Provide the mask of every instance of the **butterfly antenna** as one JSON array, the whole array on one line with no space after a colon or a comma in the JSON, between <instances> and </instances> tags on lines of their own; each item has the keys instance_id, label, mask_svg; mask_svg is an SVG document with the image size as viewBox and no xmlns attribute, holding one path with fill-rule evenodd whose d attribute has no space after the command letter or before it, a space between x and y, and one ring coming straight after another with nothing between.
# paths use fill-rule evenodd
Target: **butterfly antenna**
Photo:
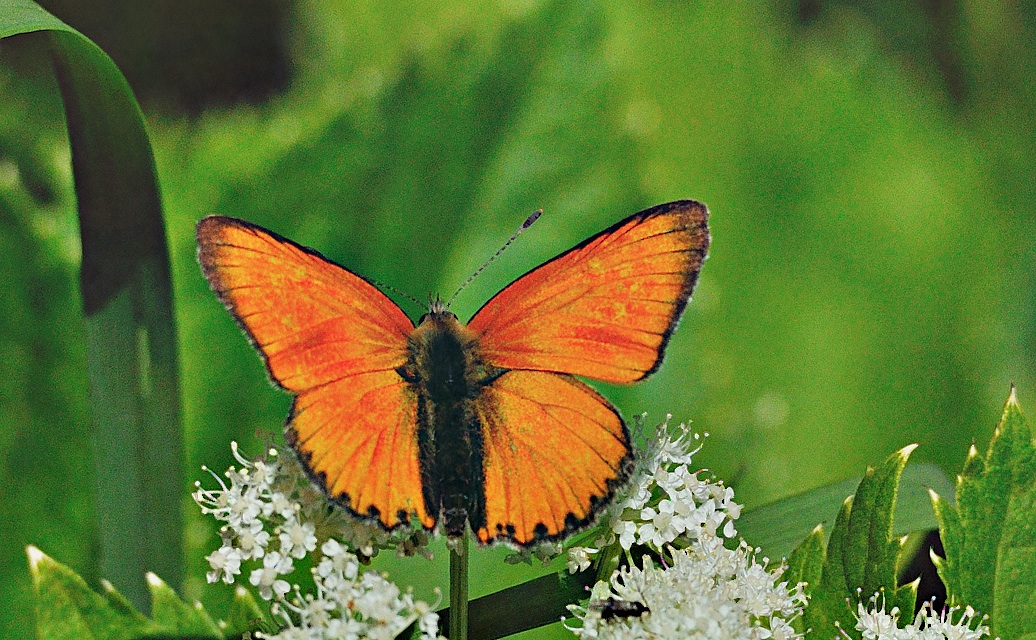
<instances>
[{"instance_id":1,"label":"butterfly antenna","mask_svg":"<svg viewBox=\"0 0 1036 640\"><path fill-rule=\"evenodd\" d=\"M471 282L475 280L488 265L496 259L517 239L519 235L533 224L543 213L543 209L538 209L530 215L518 228L510 238L463 283L449 299L446 303L446 308L449 308L454 300Z\"/></svg>"},{"instance_id":2,"label":"butterfly antenna","mask_svg":"<svg viewBox=\"0 0 1036 640\"><path fill-rule=\"evenodd\" d=\"M382 291L387 290L401 297L413 302L423 309L427 310L428 306L409 294L402 291L393 286L374 279L367 279L373 284Z\"/></svg>"}]
</instances>

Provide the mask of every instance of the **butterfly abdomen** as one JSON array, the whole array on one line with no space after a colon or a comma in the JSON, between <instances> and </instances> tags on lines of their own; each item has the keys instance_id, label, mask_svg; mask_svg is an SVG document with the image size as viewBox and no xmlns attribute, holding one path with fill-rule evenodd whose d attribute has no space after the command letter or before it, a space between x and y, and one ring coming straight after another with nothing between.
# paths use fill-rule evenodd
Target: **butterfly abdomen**
<instances>
[{"instance_id":1,"label":"butterfly abdomen","mask_svg":"<svg viewBox=\"0 0 1036 640\"><path fill-rule=\"evenodd\" d=\"M440 515L443 528L450 537L462 536L468 521L474 530L485 525L483 462L484 443L474 402L485 384L484 375L485 368L479 356L477 340L449 311L427 314L408 339L408 362L400 372L416 392L418 408L418 442L425 506L429 513Z\"/></svg>"}]
</instances>

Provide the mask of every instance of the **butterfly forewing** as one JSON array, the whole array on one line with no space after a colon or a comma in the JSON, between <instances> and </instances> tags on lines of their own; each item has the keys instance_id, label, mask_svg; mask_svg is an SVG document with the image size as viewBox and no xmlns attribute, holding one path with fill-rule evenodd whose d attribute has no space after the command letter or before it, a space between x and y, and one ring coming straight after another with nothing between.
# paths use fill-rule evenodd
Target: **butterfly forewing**
<instances>
[{"instance_id":1,"label":"butterfly forewing","mask_svg":"<svg viewBox=\"0 0 1036 640\"><path fill-rule=\"evenodd\" d=\"M479 337L482 355L492 365L509 369L527 369L568 373L615 383L637 382L655 370L661 361L666 342L690 296L708 248L707 209L697 201L678 201L640 212L524 275L500 292L475 314L468 326Z\"/></svg>"},{"instance_id":2,"label":"butterfly forewing","mask_svg":"<svg viewBox=\"0 0 1036 640\"><path fill-rule=\"evenodd\" d=\"M387 528L401 523L400 514L416 514L425 527L433 524L421 501L421 486L416 443L416 400L396 370L407 361L406 336L415 328L404 312L369 282L309 250L254 225L228 218L208 217L198 224L199 260L212 287L260 350L273 380L296 394L287 434L312 476L333 498L360 515L377 517Z\"/></svg>"},{"instance_id":3,"label":"butterfly forewing","mask_svg":"<svg viewBox=\"0 0 1036 640\"><path fill-rule=\"evenodd\" d=\"M199 260L212 287L262 353L273 379L288 390L297 391L363 371L390 370L402 365L406 358L405 339L414 326L407 316L379 290L365 280L315 253L261 228L232 218L207 217L198 224Z\"/></svg>"}]
</instances>

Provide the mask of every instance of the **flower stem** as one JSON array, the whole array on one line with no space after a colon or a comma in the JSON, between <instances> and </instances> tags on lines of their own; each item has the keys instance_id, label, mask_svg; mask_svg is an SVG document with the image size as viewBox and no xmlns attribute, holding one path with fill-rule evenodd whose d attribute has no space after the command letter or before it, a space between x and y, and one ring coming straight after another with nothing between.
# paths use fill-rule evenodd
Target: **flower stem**
<instances>
[{"instance_id":1,"label":"flower stem","mask_svg":"<svg viewBox=\"0 0 1036 640\"><path fill-rule=\"evenodd\" d=\"M450 640L467 640L468 634L468 537L465 531L457 546L450 551L450 609L449 632Z\"/></svg>"}]
</instances>

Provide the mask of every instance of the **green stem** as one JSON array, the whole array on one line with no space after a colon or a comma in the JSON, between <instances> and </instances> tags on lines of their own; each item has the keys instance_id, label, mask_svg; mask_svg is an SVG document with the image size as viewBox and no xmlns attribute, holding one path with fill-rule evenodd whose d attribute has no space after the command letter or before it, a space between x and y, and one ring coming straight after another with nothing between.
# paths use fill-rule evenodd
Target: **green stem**
<instances>
[{"instance_id":1,"label":"green stem","mask_svg":"<svg viewBox=\"0 0 1036 640\"><path fill-rule=\"evenodd\" d=\"M457 548L451 548L450 555L450 605L449 634L450 640L467 640L468 636L468 563L469 559L468 546L468 537L466 532L459 541Z\"/></svg>"}]
</instances>

